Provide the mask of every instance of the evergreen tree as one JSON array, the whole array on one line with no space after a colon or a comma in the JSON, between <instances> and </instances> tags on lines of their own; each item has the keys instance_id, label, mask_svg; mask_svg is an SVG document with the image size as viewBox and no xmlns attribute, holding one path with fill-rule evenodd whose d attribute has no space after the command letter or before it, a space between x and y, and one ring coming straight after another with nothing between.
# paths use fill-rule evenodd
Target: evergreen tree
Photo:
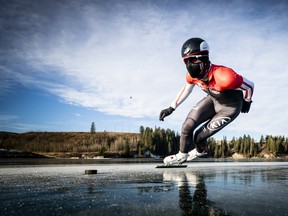
<instances>
[{"instance_id":1,"label":"evergreen tree","mask_svg":"<svg viewBox=\"0 0 288 216\"><path fill-rule=\"evenodd\" d=\"M288 152L288 139L287 137L284 143L284 152L283 153L287 154Z\"/></svg>"},{"instance_id":2,"label":"evergreen tree","mask_svg":"<svg viewBox=\"0 0 288 216\"><path fill-rule=\"evenodd\" d=\"M260 145L264 145L265 144L265 140L263 135L261 135L260 142L259 141Z\"/></svg>"},{"instance_id":3,"label":"evergreen tree","mask_svg":"<svg viewBox=\"0 0 288 216\"><path fill-rule=\"evenodd\" d=\"M163 155L173 154L179 151L179 140L180 136L173 131L169 129L166 130L159 127L154 129L148 127L144 128L145 127L141 126L139 132L140 130L140 140L137 147L138 153L148 150L152 151L155 154L165 156Z\"/></svg>"},{"instance_id":4,"label":"evergreen tree","mask_svg":"<svg viewBox=\"0 0 288 216\"><path fill-rule=\"evenodd\" d=\"M274 140L272 136L268 136L267 145L268 150L272 153L275 154L276 153L276 149Z\"/></svg>"},{"instance_id":5,"label":"evergreen tree","mask_svg":"<svg viewBox=\"0 0 288 216\"><path fill-rule=\"evenodd\" d=\"M239 137L238 142L239 148L239 152L237 153L244 154L244 146L242 137Z\"/></svg>"},{"instance_id":6,"label":"evergreen tree","mask_svg":"<svg viewBox=\"0 0 288 216\"><path fill-rule=\"evenodd\" d=\"M140 126L139 131L141 135L144 133L144 129L145 130L143 126Z\"/></svg>"},{"instance_id":7,"label":"evergreen tree","mask_svg":"<svg viewBox=\"0 0 288 216\"><path fill-rule=\"evenodd\" d=\"M236 152L236 140L234 136L230 142L230 143L229 147L232 148L228 150L230 151L234 150L232 151Z\"/></svg>"},{"instance_id":8,"label":"evergreen tree","mask_svg":"<svg viewBox=\"0 0 288 216\"><path fill-rule=\"evenodd\" d=\"M209 139L208 137L207 143L207 147L206 151L208 155L213 156L214 156L215 148L216 144L216 140L212 137L210 137Z\"/></svg>"},{"instance_id":9,"label":"evergreen tree","mask_svg":"<svg viewBox=\"0 0 288 216\"><path fill-rule=\"evenodd\" d=\"M93 121L90 128L90 132L93 133L97 132L96 131L95 123Z\"/></svg>"},{"instance_id":10,"label":"evergreen tree","mask_svg":"<svg viewBox=\"0 0 288 216\"><path fill-rule=\"evenodd\" d=\"M219 156L219 146L217 143L215 146L214 154L214 158L218 158Z\"/></svg>"},{"instance_id":11,"label":"evergreen tree","mask_svg":"<svg viewBox=\"0 0 288 216\"><path fill-rule=\"evenodd\" d=\"M125 157L130 157L130 146L128 141L126 139L124 146L124 152L123 153Z\"/></svg>"}]
</instances>

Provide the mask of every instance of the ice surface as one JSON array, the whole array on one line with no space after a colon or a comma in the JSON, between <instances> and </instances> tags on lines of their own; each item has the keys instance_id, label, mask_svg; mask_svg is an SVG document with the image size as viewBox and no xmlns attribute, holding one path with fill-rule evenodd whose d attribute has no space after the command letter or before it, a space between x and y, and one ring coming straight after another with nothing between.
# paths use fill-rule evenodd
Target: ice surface
<instances>
[{"instance_id":1,"label":"ice surface","mask_svg":"<svg viewBox=\"0 0 288 216\"><path fill-rule=\"evenodd\" d=\"M85 164L30 165L26 166L15 165L11 166L0 166L0 203L1 215L127 215L229 215L288 215L287 199L288 185L288 162L198 162L196 163L188 163L188 168L162 169L156 169L157 163ZM85 175L85 170L98 170L96 175Z\"/></svg>"}]
</instances>

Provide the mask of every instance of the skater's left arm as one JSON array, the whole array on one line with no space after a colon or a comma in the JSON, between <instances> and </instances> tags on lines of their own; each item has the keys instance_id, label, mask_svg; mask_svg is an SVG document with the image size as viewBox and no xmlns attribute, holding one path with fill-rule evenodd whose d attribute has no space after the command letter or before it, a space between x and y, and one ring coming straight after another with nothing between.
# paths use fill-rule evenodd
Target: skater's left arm
<instances>
[{"instance_id":1,"label":"skater's left arm","mask_svg":"<svg viewBox=\"0 0 288 216\"><path fill-rule=\"evenodd\" d=\"M244 93L244 100L248 102L252 100L252 98L254 90L254 84L253 82L249 80L244 77L243 76L243 80L241 85L240 88Z\"/></svg>"},{"instance_id":2,"label":"skater's left arm","mask_svg":"<svg viewBox=\"0 0 288 216\"><path fill-rule=\"evenodd\" d=\"M254 84L253 82L249 80L244 77L243 76L243 80L241 86L239 88L244 92L243 99L242 109L241 112L243 113L247 113L249 112L252 101L252 98L254 90Z\"/></svg>"},{"instance_id":3,"label":"skater's left arm","mask_svg":"<svg viewBox=\"0 0 288 216\"><path fill-rule=\"evenodd\" d=\"M252 98L254 90L254 84L253 82L238 74L233 70L230 68L225 67L221 67L221 70L215 71L214 76L214 80L212 80L216 83L214 84L218 89L224 91L222 90L232 89L239 90L243 91L243 101L241 113L248 113L252 102Z\"/></svg>"}]
</instances>

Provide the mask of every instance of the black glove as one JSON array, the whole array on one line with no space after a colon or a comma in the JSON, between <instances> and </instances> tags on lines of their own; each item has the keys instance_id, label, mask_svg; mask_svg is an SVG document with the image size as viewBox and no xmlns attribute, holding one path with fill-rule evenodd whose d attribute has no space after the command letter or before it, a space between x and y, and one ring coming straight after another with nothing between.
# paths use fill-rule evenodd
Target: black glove
<instances>
[{"instance_id":1,"label":"black glove","mask_svg":"<svg viewBox=\"0 0 288 216\"><path fill-rule=\"evenodd\" d=\"M249 112L252 101L247 101L243 99L243 102L241 112L244 113L248 113Z\"/></svg>"},{"instance_id":2,"label":"black glove","mask_svg":"<svg viewBox=\"0 0 288 216\"><path fill-rule=\"evenodd\" d=\"M160 121L164 121L164 119L165 117L170 115L175 109L171 107L170 107L166 109L165 109L160 112L159 119Z\"/></svg>"}]
</instances>

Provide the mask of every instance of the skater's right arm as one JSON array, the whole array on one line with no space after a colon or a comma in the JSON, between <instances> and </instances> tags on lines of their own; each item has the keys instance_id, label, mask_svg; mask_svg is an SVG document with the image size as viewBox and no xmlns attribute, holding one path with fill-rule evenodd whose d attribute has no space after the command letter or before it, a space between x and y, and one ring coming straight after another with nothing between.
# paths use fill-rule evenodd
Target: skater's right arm
<instances>
[{"instance_id":1,"label":"skater's right arm","mask_svg":"<svg viewBox=\"0 0 288 216\"><path fill-rule=\"evenodd\" d=\"M189 96L193 89L195 85L196 84L191 84L187 82L186 82L184 86L183 86L175 99L171 104L169 108L165 109L160 112L159 119L160 121L164 121L164 118L169 115L172 114L173 111Z\"/></svg>"}]
</instances>

